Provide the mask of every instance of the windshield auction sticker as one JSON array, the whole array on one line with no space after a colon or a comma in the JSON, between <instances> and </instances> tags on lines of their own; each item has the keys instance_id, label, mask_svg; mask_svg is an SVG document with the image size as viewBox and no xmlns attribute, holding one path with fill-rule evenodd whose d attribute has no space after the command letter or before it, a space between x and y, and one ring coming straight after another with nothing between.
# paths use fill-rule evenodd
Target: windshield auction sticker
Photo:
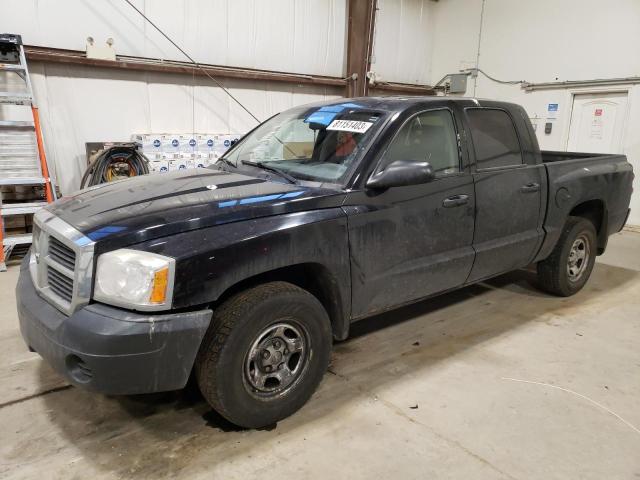
<instances>
[{"instance_id":1,"label":"windshield auction sticker","mask_svg":"<svg viewBox=\"0 0 640 480\"><path fill-rule=\"evenodd\" d=\"M357 133L365 133L373 124L373 123L361 121L349 120L334 120L327 128L327 130L332 130L345 131Z\"/></svg>"}]
</instances>

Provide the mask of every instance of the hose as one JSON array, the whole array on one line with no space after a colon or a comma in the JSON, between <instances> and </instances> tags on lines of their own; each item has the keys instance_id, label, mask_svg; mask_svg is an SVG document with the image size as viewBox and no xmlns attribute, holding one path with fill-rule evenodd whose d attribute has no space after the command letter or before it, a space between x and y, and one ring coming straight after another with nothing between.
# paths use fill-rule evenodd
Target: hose
<instances>
[{"instance_id":1,"label":"hose","mask_svg":"<svg viewBox=\"0 0 640 480\"><path fill-rule=\"evenodd\" d=\"M147 174L149 173L148 158L138 150L135 144L125 144L108 148L100 152L90 163L82 178L80 188L82 189L88 186L92 186L120 179L124 177L130 177ZM125 166L125 175L122 175L122 167ZM116 167L119 169L116 173Z\"/></svg>"}]
</instances>

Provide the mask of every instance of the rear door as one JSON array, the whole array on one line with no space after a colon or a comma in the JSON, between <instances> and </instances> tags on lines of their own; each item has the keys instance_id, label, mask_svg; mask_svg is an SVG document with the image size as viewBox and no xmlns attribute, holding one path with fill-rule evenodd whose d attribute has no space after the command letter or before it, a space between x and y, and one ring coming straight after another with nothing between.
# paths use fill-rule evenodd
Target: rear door
<instances>
[{"instance_id":1,"label":"rear door","mask_svg":"<svg viewBox=\"0 0 640 480\"><path fill-rule=\"evenodd\" d=\"M533 156L523 155L523 141L528 140L519 137L513 118L508 111L497 108L467 108L465 112L469 128L474 158L473 177L476 199L476 213L473 246L476 252L476 258L468 280L472 282L524 266L531 260L543 235L540 221L542 192L545 179L543 165L536 165Z\"/></svg>"}]
</instances>

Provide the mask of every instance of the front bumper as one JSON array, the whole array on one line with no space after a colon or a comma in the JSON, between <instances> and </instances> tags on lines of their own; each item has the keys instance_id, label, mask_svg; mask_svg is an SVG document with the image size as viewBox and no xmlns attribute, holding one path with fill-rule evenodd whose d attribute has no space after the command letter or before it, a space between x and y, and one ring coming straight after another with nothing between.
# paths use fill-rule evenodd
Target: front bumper
<instances>
[{"instance_id":1,"label":"front bumper","mask_svg":"<svg viewBox=\"0 0 640 480\"><path fill-rule=\"evenodd\" d=\"M90 304L67 317L37 294L28 270L23 263L16 289L18 314L22 335L28 346L37 352L58 372L75 385L107 394L136 394L175 390L184 387L188 379L198 350L211 319L212 311L207 309L193 312L153 315L147 315L99 304Z\"/></svg>"}]
</instances>

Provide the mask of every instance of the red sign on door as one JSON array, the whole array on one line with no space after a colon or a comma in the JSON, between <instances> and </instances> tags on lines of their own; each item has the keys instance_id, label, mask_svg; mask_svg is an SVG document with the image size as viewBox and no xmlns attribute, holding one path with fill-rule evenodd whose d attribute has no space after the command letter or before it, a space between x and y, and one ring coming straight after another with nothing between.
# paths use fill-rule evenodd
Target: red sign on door
<instances>
[{"instance_id":1,"label":"red sign on door","mask_svg":"<svg viewBox=\"0 0 640 480\"><path fill-rule=\"evenodd\" d=\"M595 108L594 116L602 116L603 110L600 108L596 109Z\"/></svg>"}]
</instances>

